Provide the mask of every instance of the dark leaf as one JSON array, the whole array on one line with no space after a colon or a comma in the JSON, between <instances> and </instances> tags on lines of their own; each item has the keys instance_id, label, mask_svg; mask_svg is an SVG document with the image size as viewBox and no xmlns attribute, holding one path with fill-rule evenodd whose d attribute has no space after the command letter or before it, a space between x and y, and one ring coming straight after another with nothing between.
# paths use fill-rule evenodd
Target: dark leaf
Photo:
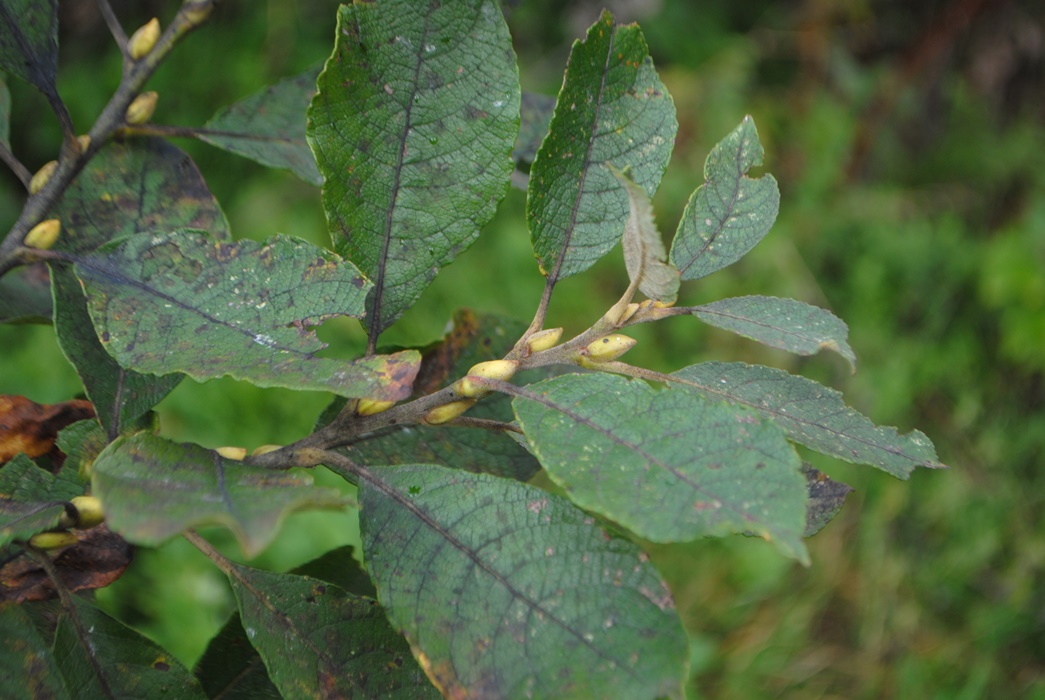
<instances>
[{"instance_id":1,"label":"dark leaf","mask_svg":"<svg viewBox=\"0 0 1045 700\"><path fill-rule=\"evenodd\" d=\"M60 551L53 559L53 563L64 586L70 591L91 590L107 586L120 577L130 563L133 550L125 540L111 531L103 524L88 530L71 530L79 542ZM50 599L57 596L53 582L42 568L30 557L20 552L17 544L2 550L5 563L0 569L0 600L10 600L20 603Z\"/></svg>"},{"instance_id":2,"label":"dark leaf","mask_svg":"<svg viewBox=\"0 0 1045 700\"><path fill-rule=\"evenodd\" d=\"M171 655L141 635L108 616L88 602L73 596L73 610L64 612L59 622L54 647L54 654L72 696L78 700L97 700L101 698L176 698L180 700L203 700L205 696L192 675Z\"/></svg>"},{"instance_id":3,"label":"dark leaf","mask_svg":"<svg viewBox=\"0 0 1045 700\"><path fill-rule=\"evenodd\" d=\"M269 167L288 169L305 181L318 186L323 182L306 139L306 111L316 90L316 81L320 68L316 67L294 77L283 80L221 110L204 125L205 132L200 136L201 140L223 149L249 158Z\"/></svg>"},{"instance_id":4,"label":"dark leaf","mask_svg":"<svg viewBox=\"0 0 1045 700\"><path fill-rule=\"evenodd\" d=\"M360 480L361 525L365 556L390 621L404 632L425 671L446 697L509 698L643 698L681 697L688 651L686 639L667 587L635 544L607 535L592 518L565 500L519 482L428 465L385 467Z\"/></svg>"},{"instance_id":5,"label":"dark leaf","mask_svg":"<svg viewBox=\"0 0 1045 700\"><path fill-rule=\"evenodd\" d=\"M811 537L821 530L840 511L848 495L854 489L846 484L831 480L828 476L817 470L807 463L803 463L803 473L806 477L809 496L809 505L807 513L806 529L803 533L805 537Z\"/></svg>"},{"instance_id":6,"label":"dark leaf","mask_svg":"<svg viewBox=\"0 0 1045 700\"><path fill-rule=\"evenodd\" d=\"M916 467L940 468L945 466L939 461L931 441L917 430L903 436L893 427L878 427L861 414L845 405L840 393L811 380L777 369L740 363L707 362L685 368L671 375L681 383L709 397L752 408L773 420L794 441L819 452L851 462L873 465L901 479L906 479Z\"/></svg>"},{"instance_id":7,"label":"dark leaf","mask_svg":"<svg viewBox=\"0 0 1045 700\"><path fill-rule=\"evenodd\" d=\"M0 603L0 678L3 685L3 697L7 700L67 700L70 696L63 683L58 667L52 654L50 641L42 638L23 606ZM3 590L0 586L0 598Z\"/></svg>"},{"instance_id":8,"label":"dark leaf","mask_svg":"<svg viewBox=\"0 0 1045 700\"><path fill-rule=\"evenodd\" d=\"M335 584L352 595L376 598L376 591L370 578L353 555L354 547L347 545L330 551L319 557L291 571L291 573L301 576L308 576Z\"/></svg>"},{"instance_id":9,"label":"dark leaf","mask_svg":"<svg viewBox=\"0 0 1045 700\"><path fill-rule=\"evenodd\" d=\"M325 180L322 197L337 251L358 265L376 285L368 297L365 323L372 341L414 303L438 271L472 243L507 190L512 169L511 150L518 132L519 88L514 52L499 6L491 0L468 0L452 3L420 3L413 0L390 0L377 3L356 3L340 6L335 49L318 80L319 90L309 109L308 139Z\"/></svg>"},{"instance_id":10,"label":"dark leaf","mask_svg":"<svg viewBox=\"0 0 1045 700\"><path fill-rule=\"evenodd\" d=\"M777 217L780 196L776 181L770 174L754 180L745 176L749 169L762 163L763 152L753 120L748 115L736 129L712 149L706 160L704 172L705 182L690 197L672 245L669 258L680 271L682 280L698 279L734 263L755 246L768 232Z\"/></svg>"},{"instance_id":11,"label":"dark leaf","mask_svg":"<svg viewBox=\"0 0 1045 700\"><path fill-rule=\"evenodd\" d=\"M37 263L12 270L0 278L0 323L49 323L52 315L52 305L50 281L47 264Z\"/></svg>"},{"instance_id":12,"label":"dark leaf","mask_svg":"<svg viewBox=\"0 0 1045 700\"><path fill-rule=\"evenodd\" d=\"M628 198L606 164L631 169L633 178L649 195L655 192L669 160L677 128L674 104L654 70L643 35L636 24L614 27L612 15L607 12L590 28L584 42L575 42L549 130L531 167L527 211L532 243L542 271L554 281L586 270L618 243L629 209Z\"/></svg>"},{"instance_id":13,"label":"dark leaf","mask_svg":"<svg viewBox=\"0 0 1045 700\"><path fill-rule=\"evenodd\" d=\"M294 389L328 390L344 396L397 400L409 394L419 358L415 351L364 358L353 362L315 357L315 353L324 347L310 327L331 316L361 316L368 283L351 263L304 241L277 235L265 244L246 239L232 243L213 241L200 232L181 231L162 235L141 234L79 259L75 269L87 296L88 308L103 345L121 366L154 375L181 371L201 381L227 375L264 387L279 386Z\"/></svg>"},{"instance_id":14,"label":"dark leaf","mask_svg":"<svg viewBox=\"0 0 1045 700\"><path fill-rule=\"evenodd\" d=\"M235 612L217 635L211 641L193 672L208 698L226 700L283 700L282 696L273 684L263 661L253 646L242 625L239 613Z\"/></svg>"},{"instance_id":15,"label":"dark leaf","mask_svg":"<svg viewBox=\"0 0 1045 700\"><path fill-rule=\"evenodd\" d=\"M552 96L528 92L523 92L521 96L521 106L520 129L513 152L513 159L517 162L532 163L541 144L547 135L552 116L555 108L556 99Z\"/></svg>"},{"instance_id":16,"label":"dark leaf","mask_svg":"<svg viewBox=\"0 0 1045 700\"><path fill-rule=\"evenodd\" d=\"M53 249L71 253L85 253L115 239L146 232L166 232L179 228L192 228L207 231L214 239L228 238L228 225L223 213L192 160L182 151L164 140L156 138L135 138L127 141L110 143L94 157L65 193L54 214L62 220L62 233Z\"/></svg>"},{"instance_id":17,"label":"dark leaf","mask_svg":"<svg viewBox=\"0 0 1045 700\"><path fill-rule=\"evenodd\" d=\"M412 658L406 641L392 629L375 600L351 595L335 585L308 577L275 573L234 565L230 580L239 605L243 625L249 639L264 660L274 683L287 698L380 697L408 700L439 697Z\"/></svg>"},{"instance_id":18,"label":"dark leaf","mask_svg":"<svg viewBox=\"0 0 1045 700\"><path fill-rule=\"evenodd\" d=\"M0 4L0 69L18 77L33 85L45 95L57 95L55 86L58 49L58 33L57 0L3 0Z\"/></svg>"},{"instance_id":19,"label":"dark leaf","mask_svg":"<svg viewBox=\"0 0 1045 700\"><path fill-rule=\"evenodd\" d=\"M185 376L178 373L161 376L143 374L121 367L104 349L91 322L86 301L79 281L67 266L56 266L51 272L55 304L54 323L59 344L70 363L76 368L87 394L98 413L98 419L110 436L115 437L158 404Z\"/></svg>"},{"instance_id":20,"label":"dark leaf","mask_svg":"<svg viewBox=\"0 0 1045 700\"><path fill-rule=\"evenodd\" d=\"M10 126L11 96L4 75L0 72L0 144L10 149Z\"/></svg>"},{"instance_id":21,"label":"dark leaf","mask_svg":"<svg viewBox=\"0 0 1045 700\"><path fill-rule=\"evenodd\" d=\"M157 545L188 528L206 524L219 524L231 528L248 558L255 556L271 542L285 517L291 512L307 508L334 508L343 506L343 499L337 491L313 486L312 476L300 470L280 471L257 468L223 458L215 452L190 443L176 443L145 433L118 439L95 460L92 480L93 494L103 501L109 526L137 544Z\"/></svg>"},{"instance_id":22,"label":"dark leaf","mask_svg":"<svg viewBox=\"0 0 1045 700\"><path fill-rule=\"evenodd\" d=\"M513 400L516 414L533 451L551 478L581 507L598 513L655 542L677 542L732 533L752 533L774 542L781 551L808 564L808 555L802 541L807 496L797 454L777 427L750 411L708 401L682 388L655 390L643 381L601 373L550 379L528 387L528 393Z\"/></svg>"}]
</instances>

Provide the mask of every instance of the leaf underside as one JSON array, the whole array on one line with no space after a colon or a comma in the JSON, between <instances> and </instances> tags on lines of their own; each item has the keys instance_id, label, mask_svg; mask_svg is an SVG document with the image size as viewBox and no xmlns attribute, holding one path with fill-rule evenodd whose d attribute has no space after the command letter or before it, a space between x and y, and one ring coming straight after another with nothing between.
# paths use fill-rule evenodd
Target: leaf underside
<instances>
[{"instance_id":1,"label":"leaf underside","mask_svg":"<svg viewBox=\"0 0 1045 700\"><path fill-rule=\"evenodd\" d=\"M290 512L306 508L334 508L343 506L343 500L336 491L314 486L310 474L294 471L277 471L248 466L222 457L215 452L190 443L175 443L147 433L117 439L95 461L92 478L92 491L105 505L107 522L112 529L134 543L155 546L188 528L206 524L222 524L233 531L247 556L255 556L271 542L283 520Z\"/></svg>"},{"instance_id":2,"label":"leaf underside","mask_svg":"<svg viewBox=\"0 0 1045 700\"><path fill-rule=\"evenodd\" d=\"M942 468L931 441L918 430L902 436L894 427L878 427L861 414L846 406L840 393L811 380L777 369L741 363L708 362L684 368L671 375L678 381L712 398L751 408L770 418L794 441L816 451L850 462L872 465L904 480L917 467Z\"/></svg>"},{"instance_id":3,"label":"leaf underside","mask_svg":"<svg viewBox=\"0 0 1045 700\"><path fill-rule=\"evenodd\" d=\"M58 0L5 0L0 6L0 70L10 73L31 84L46 95L57 97L56 78L58 51Z\"/></svg>"},{"instance_id":4,"label":"leaf underside","mask_svg":"<svg viewBox=\"0 0 1045 700\"><path fill-rule=\"evenodd\" d=\"M270 86L221 110L205 123L200 139L224 150L238 154L270 167L287 169L306 182L319 186L323 180L307 142L305 112L316 91L316 81L320 68L316 67Z\"/></svg>"},{"instance_id":5,"label":"leaf underside","mask_svg":"<svg viewBox=\"0 0 1045 700\"><path fill-rule=\"evenodd\" d=\"M846 359L855 372L856 357L848 342L848 327L843 321L828 311L796 300L762 296L745 296L726 299L693 308L692 313L706 323L731 331L769 346L806 356L813 355L824 349L833 350Z\"/></svg>"}]
</instances>

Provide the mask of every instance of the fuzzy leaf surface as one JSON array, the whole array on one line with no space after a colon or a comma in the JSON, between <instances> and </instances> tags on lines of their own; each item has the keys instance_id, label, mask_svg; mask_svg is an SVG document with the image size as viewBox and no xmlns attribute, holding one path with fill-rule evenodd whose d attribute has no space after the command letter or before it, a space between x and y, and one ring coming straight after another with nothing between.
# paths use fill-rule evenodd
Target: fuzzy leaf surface
<instances>
[{"instance_id":1,"label":"fuzzy leaf surface","mask_svg":"<svg viewBox=\"0 0 1045 700\"><path fill-rule=\"evenodd\" d=\"M866 417L845 405L841 393L810 380L778 369L740 363L707 362L682 369L672 375L679 382L713 399L723 399L737 405L751 408L772 419L792 440L818 452L850 462L872 465L905 480L916 467L942 468L932 443L922 432L914 431L902 436L895 427L877 427Z\"/></svg>"},{"instance_id":2,"label":"fuzzy leaf surface","mask_svg":"<svg viewBox=\"0 0 1045 700\"><path fill-rule=\"evenodd\" d=\"M527 213L532 244L543 274L554 281L585 271L616 244L628 213L628 199L605 164L610 163L619 168L630 167L635 181L648 193L655 193L669 159L678 127L674 104L655 71L644 38L637 25L614 26L613 17L606 11L589 30L585 39L574 44L547 137L543 141L530 172Z\"/></svg>"},{"instance_id":3,"label":"fuzzy leaf surface","mask_svg":"<svg viewBox=\"0 0 1045 700\"><path fill-rule=\"evenodd\" d=\"M179 700L202 700L206 697L193 677L178 660L146 638L107 615L87 601L73 596L73 605L78 624L65 611L59 620L54 645L54 655L71 696L77 700L96 700L100 698L175 698Z\"/></svg>"},{"instance_id":4,"label":"fuzzy leaf surface","mask_svg":"<svg viewBox=\"0 0 1045 700\"><path fill-rule=\"evenodd\" d=\"M65 686L51 650L51 644L42 638L22 605L0 605L0 678L5 679L4 697L8 700L38 700L45 698L52 700L68 700L70 695Z\"/></svg>"},{"instance_id":5,"label":"fuzzy leaf surface","mask_svg":"<svg viewBox=\"0 0 1045 700\"><path fill-rule=\"evenodd\" d=\"M29 83L46 95L57 95L55 86L58 54L58 0L3 0L0 4L0 69Z\"/></svg>"},{"instance_id":6,"label":"fuzzy leaf surface","mask_svg":"<svg viewBox=\"0 0 1045 700\"><path fill-rule=\"evenodd\" d=\"M309 109L308 139L325 180L322 197L336 250L357 265L375 284L368 297L365 323L372 340L416 301L438 271L473 242L508 189L512 167L511 152L518 132L520 95L515 57L500 8L494 0L468 0L452 3L419 3L412 0L391 0L379 3L356 3L339 8L336 46L318 81L319 90Z\"/></svg>"},{"instance_id":7,"label":"fuzzy leaf surface","mask_svg":"<svg viewBox=\"0 0 1045 700\"><path fill-rule=\"evenodd\" d=\"M270 86L219 111L204 126L200 139L224 150L241 155L269 167L288 169L304 181L319 186L323 181L306 139L306 110L316 90L316 80L320 69L316 67Z\"/></svg>"},{"instance_id":8,"label":"fuzzy leaf surface","mask_svg":"<svg viewBox=\"0 0 1045 700\"><path fill-rule=\"evenodd\" d=\"M429 465L408 465L377 469L360 482L361 526L365 557L392 626L402 630L429 677L447 697L649 698L680 697L688 646L667 587L639 549L629 541L609 536L586 514L565 500L519 482Z\"/></svg>"},{"instance_id":9,"label":"fuzzy leaf surface","mask_svg":"<svg viewBox=\"0 0 1045 700\"><path fill-rule=\"evenodd\" d=\"M236 536L245 554L250 558L264 549L275 536L284 518L292 512L307 508L335 508L343 506L343 499L333 490L314 486L312 476L302 471L278 471L248 466L222 457L215 452L191 443L177 443L145 433L118 439L95 460L92 478L92 492L103 502L109 527L136 544L157 545L188 528L206 524L219 524L229 528Z\"/></svg>"},{"instance_id":10,"label":"fuzzy leaf surface","mask_svg":"<svg viewBox=\"0 0 1045 700\"><path fill-rule=\"evenodd\" d=\"M746 172L762 163L763 152L753 120L748 115L737 128L712 149L706 160L704 171L705 182L690 197L673 242L669 258L680 271L683 281L702 278L739 260L765 236L775 221L779 208L780 195L776 181L770 174L754 179L747 177Z\"/></svg>"},{"instance_id":11,"label":"fuzzy leaf surface","mask_svg":"<svg viewBox=\"0 0 1045 700\"><path fill-rule=\"evenodd\" d=\"M646 191L632 180L629 173L610 168L627 193L629 204L629 215L625 223L622 244L627 272L632 283L637 281L639 290L649 298L670 303L676 300L680 284L679 271L666 261L667 254L659 231L656 226L651 201Z\"/></svg>"},{"instance_id":12,"label":"fuzzy leaf surface","mask_svg":"<svg viewBox=\"0 0 1045 700\"><path fill-rule=\"evenodd\" d=\"M275 573L234 565L229 577L239 606L243 627L267 666L271 679L285 697L321 699L331 697L376 697L409 700L440 697L411 656L409 647L403 637L394 631L375 600L353 595L330 583L309 577Z\"/></svg>"},{"instance_id":13,"label":"fuzzy leaf surface","mask_svg":"<svg viewBox=\"0 0 1045 700\"><path fill-rule=\"evenodd\" d=\"M564 489L578 506L598 513L655 542L682 542L701 537L750 532L773 542L784 553L808 564L808 556L801 538L805 523L807 494L797 454L778 428L751 411L708 401L683 389L654 390L646 382L600 373L550 379L528 387L528 393L513 400L516 415L533 451L551 478Z\"/></svg>"},{"instance_id":14,"label":"fuzzy leaf surface","mask_svg":"<svg viewBox=\"0 0 1045 700\"><path fill-rule=\"evenodd\" d=\"M408 395L420 358L415 351L365 358L351 362L314 357L324 346L309 327L335 315L361 316L368 282L351 263L304 241L278 236L263 244L248 239L232 243L211 240L201 232L179 231L168 234L136 236L80 259L75 268L87 296L88 309L103 345L121 366L151 374L183 372L201 381L227 375L264 387L279 386L295 389L327 390L345 396L398 400Z\"/></svg>"},{"instance_id":15,"label":"fuzzy leaf surface","mask_svg":"<svg viewBox=\"0 0 1045 700\"><path fill-rule=\"evenodd\" d=\"M692 313L707 324L728 330L766 345L805 356L814 355L824 349L833 350L846 359L855 371L856 357L847 340L849 327L830 311L795 300L755 295L725 299L693 308Z\"/></svg>"}]
</instances>

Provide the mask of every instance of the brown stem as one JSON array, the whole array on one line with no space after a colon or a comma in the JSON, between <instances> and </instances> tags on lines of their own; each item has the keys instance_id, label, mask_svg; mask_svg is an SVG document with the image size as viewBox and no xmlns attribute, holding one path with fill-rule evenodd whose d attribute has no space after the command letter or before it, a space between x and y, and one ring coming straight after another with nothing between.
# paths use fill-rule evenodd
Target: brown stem
<instances>
[{"instance_id":1,"label":"brown stem","mask_svg":"<svg viewBox=\"0 0 1045 700\"><path fill-rule=\"evenodd\" d=\"M97 0L99 10L109 30L120 49L121 53L125 53L128 37L119 21L107 0Z\"/></svg>"},{"instance_id":2,"label":"brown stem","mask_svg":"<svg viewBox=\"0 0 1045 700\"><path fill-rule=\"evenodd\" d=\"M27 191L33 174L17 159L5 143L0 142L0 158L20 180Z\"/></svg>"}]
</instances>

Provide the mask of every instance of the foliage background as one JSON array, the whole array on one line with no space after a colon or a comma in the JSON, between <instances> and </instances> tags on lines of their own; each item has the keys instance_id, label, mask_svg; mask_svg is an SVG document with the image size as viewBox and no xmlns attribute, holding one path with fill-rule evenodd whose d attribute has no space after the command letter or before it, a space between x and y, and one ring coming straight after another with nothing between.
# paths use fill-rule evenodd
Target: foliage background
<instances>
[{"instance_id":1,"label":"foliage background","mask_svg":"<svg viewBox=\"0 0 1045 700\"><path fill-rule=\"evenodd\" d=\"M672 231L710 148L747 113L753 114L782 193L781 216L767 239L737 265L682 289L686 304L753 292L793 297L830 308L849 323L861 369L852 377L838 358L796 359L679 317L646 329L629 360L667 370L710 358L759 362L805 374L843 390L849 403L878 423L926 431L951 471L918 471L906 484L869 469L813 458L819 468L857 488L837 520L809 542L814 566L805 570L760 541L733 538L658 549L656 561L672 583L692 640L693 698L1045 697L1045 471L1045 171L1038 164L1045 140L1045 8L1033 1L935 0L911 4L884 0L700 0L607 0L620 21L638 20L680 114L677 149L655 203L663 231ZM200 126L218 108L322 60L331 50L335 1L225 0L210 24L173 54L149 85L160 92L157 123ZM192 548L178 542L140 555L124 579L97 595L113 612L192 664L234 603L221 576ZM495 221L384 340L416 344L435 339L457 305L530 318L541 289L525 229L522 192L513 190ZM201 384L185 381L159 408L166 435L210 445L285 443L308 432L328 396L266 389L224 380ZM274 172L198 143L182 141L225 208L235 236L262 238L281 231L326 243L319 192L283 172ZM60 90L83 131L119 82L119 59L91 0L66 0L62 6ZM571 43L598 16L599 3L518 0L507 3L525 89L555 93ZM46 327L0 327L0 391L51 403L71 397L79 388ZM618 255L558 286L549 324L585 328L620 295L626 278ZM258 563L284 571L357 536L352 516L326 514L298 514ZM14 151L33 171L56 154L59 136L39 95L12 82ZM113 2L129 31L152 16L170 20L176 1ZM321 330L333 353L359 350L363 334L346 323ZM0 228L7 229L22 203L18 182L5 171L0 196ZM236 546L214 532L230 555Z\"/></svg>"}]
</instances>

